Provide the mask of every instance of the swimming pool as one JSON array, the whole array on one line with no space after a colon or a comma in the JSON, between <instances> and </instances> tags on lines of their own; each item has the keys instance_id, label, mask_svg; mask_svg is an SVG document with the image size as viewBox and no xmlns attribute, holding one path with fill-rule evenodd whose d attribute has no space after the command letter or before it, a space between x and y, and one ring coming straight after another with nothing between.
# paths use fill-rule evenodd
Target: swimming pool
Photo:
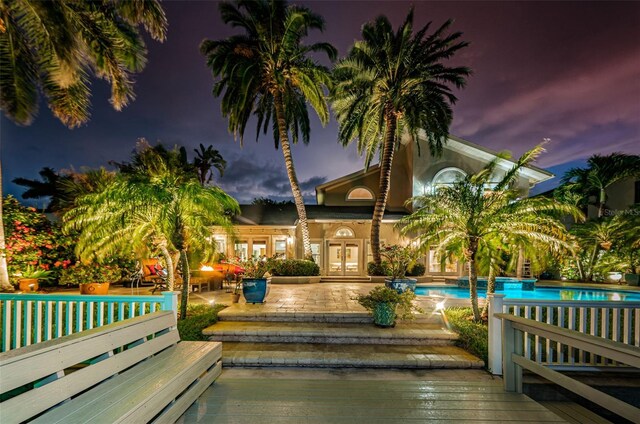
<instances>
[{"instance_id":1,"label":"swimming pool","mask_svg":"<svg viewBox=\"0 0 640 424\"><path fill-rule=\"evenodd\" d=\"M602 289L570 288L544 288L536 287L535 291L526 291L510 288L496 292L504 295L508 298L517 299L565 300L600 301L640 301L640 292L618 291ZM434 296L461 299L469 299L469 289L452 286L434 286L432 287L416 287L416 295L421 296ZM486 290L478 289L478 295L481 299L486 297Z\"/></svg>"}]
</instances>

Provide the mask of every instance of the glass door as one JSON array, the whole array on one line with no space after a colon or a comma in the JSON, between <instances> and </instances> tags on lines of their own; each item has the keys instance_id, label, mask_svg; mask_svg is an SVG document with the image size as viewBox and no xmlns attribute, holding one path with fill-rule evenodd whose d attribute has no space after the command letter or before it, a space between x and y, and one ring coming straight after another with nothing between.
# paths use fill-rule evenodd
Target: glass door
<instances>
[{"instance_id":1,"label":"glass door","mask_svg":"<svg viewBox=\"0 0 640 424\"><path fill-rule=\"evenodd\" d=\"M360 258L361 248L360 241L327 241L327 270L329 275L335 275L339 276L350 275L360 275Z\"/></svg>"}]
</instances>

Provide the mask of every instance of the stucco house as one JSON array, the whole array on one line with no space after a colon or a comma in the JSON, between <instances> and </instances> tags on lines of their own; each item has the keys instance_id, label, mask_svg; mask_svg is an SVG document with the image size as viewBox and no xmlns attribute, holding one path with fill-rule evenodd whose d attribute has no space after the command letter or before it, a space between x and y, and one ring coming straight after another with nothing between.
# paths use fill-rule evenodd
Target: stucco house
<instances>
[{"instance_id":1,"label":"stucco house","mask_svg":"<svg viewBox=\"0 0 640 424\"><path fill-rule=\"evenodd\" d=\"M367 263L371 260L370 237L371 219L379 182L380 168L376 165L327 182L316 187L316 205L306 205L313 255L324 277L357 278L367 275ZM406 244L409 240L403 240L394 225L401 217L411 212L411 205L406 204L407 199L436 189L440 186L450 184L468 174L477 172L496 157L496 152L454 136L449 136L441 156L437 158L430 155L428 149L423 149L419 155L413 143L406 143L399 148L394 157L389 198L381 228L381 242L388 244ZM303 257L301 237L295 206L291 204L282 206L241 205L242 214L236 218L236 234L234 239L216 231L214 237L219 249L228 255L244 257L280 254L293 258ZM524 197L534 185L555 177L551 173L530 165L521 171L518 185ZM428 276L460 275L463 265L456 263L446 264L444 271L431 251L424 259ZM515 164L511 161L499 159L498 172L508 170Z\"/></svg>"}]
</instances>

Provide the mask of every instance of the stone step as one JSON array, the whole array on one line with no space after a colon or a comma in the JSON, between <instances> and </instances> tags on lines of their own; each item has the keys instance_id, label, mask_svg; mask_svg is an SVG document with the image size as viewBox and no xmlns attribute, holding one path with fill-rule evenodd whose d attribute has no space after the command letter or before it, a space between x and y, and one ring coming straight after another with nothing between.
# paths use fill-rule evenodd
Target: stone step
<instances>
[{"instance_id":1,"label":"stone step","mask_svg":"<svg viewBox=\"0 0 640 424\"><path fill-rule=\"evenodd\" d=\"M283 308L271 308L266 305L255 305L240 303L226 308L218 313L218 319L221 321L240 321L263 322L304 322L327 323L358 323L371 324L373 320L370 314L366 311L358 312L347 310L342 311L338 310L328 311L322 308L315 310L308 308L304 310ZM442 319L440 315L428 309L429 305L421 305L426 310L424 314L416 315L415 323L421 323L442 324Z\"/></svg>"},{"instance_id":2,"label":"stone step","mask_svg":"<svg viewBox=\"0 0 640 424\"><path fill-rule=\"evenodd\" d=\"M422 323L400 323L394 328L380 328L370 325L347 323L286 322L233 322L221 321L205 329L203 335L208 336L209 340L216 341L286 343L343 344L394 345L452 345L457 338L456 334L436 324Z\"/></svg>"},{"instance_id":3,"label":"stone step","mask_svg":"<svg viewBox=\"0 0 640 424\"><path fill-rule=\"evenodd\" d=\"M223 367L296 367L325 368L420 369L452 368L460 369L483 368L484 362L460 348L453 346L426 346L347 344L342 345L330 344L265 343L251 343L223 342Z\"/></svg>"}]
</instances>

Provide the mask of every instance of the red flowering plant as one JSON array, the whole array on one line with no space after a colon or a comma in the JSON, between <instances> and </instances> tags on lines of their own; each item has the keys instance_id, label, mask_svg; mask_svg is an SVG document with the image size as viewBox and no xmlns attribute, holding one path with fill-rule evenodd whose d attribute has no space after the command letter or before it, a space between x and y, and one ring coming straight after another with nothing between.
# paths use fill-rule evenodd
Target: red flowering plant
<instances>
[{"instance_id":1,"label":"red flowering plant","mask_svg":"<svg viewBox=\"0 0 640 424\"><path fill-rule=\"evenodd\" d=\"M29 269L51 271L51 280L57 279L61 270L75 262L73 253L74 243L73 238L63 234L60 228L57 224L50 222L44 214L38 212L35 208L22 206L13 196L7 196L3 201L3 220L5 232L6 253L8 270L12 282L16 283L20 276Z\"/></svg>"}]
</instances>

